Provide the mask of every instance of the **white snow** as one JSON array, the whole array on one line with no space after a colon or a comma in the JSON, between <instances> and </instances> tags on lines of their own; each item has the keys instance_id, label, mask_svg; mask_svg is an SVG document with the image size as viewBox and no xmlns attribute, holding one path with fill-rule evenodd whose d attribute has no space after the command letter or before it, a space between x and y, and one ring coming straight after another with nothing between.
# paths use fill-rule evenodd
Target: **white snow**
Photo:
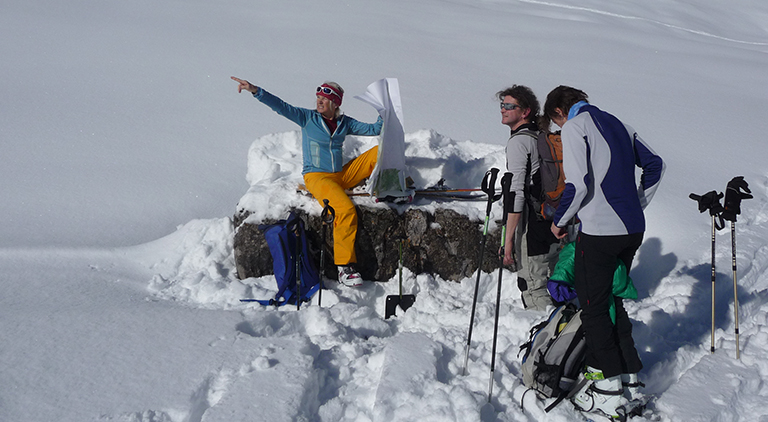
<instances>
[{"instance_id":1,"label":"white snow","mask_svg":"<svg viewBox=\"0 0 768 422\"><path fill-rule=\"evenodd\" d=\"M487 405L497 272L482 274L468 375L461 375L475 277L456 283L404 269L404 292L417 295L414 306L391 320L383 320L385 296L398 293L397 278L351 290L334 285L300 311L286 307L277 310L239 302L242 297L266 298L275 291L273 276L240 280L235 276L230 216L243 207L259 217L282 217L289 206L320 213L315 201L293 193L301 169L298 128L245 94L237 94L231 75L248 79L294 104L312 108L315 87L327 79L339 82L347 92L342 110L361 121L375 121L375 110L355 98L374 80L398 77L406 125L407 163L418 186L428 186L443 177L451 187L476 187L489 167L503 168L507 128L501 125L494 93L516 82L533 88L542 103L550 89L565 83L585 90L593 103L631 124L667 162L666 176L647 212L648 230L632 271L641 299L627 304L645 368L641 374L662 421L768 421L768 186L766 122L761 113L768 95L768 7L763 1L589 0L324 1L122 2L8 0L0 12L0 98L0 287L0 421L208 422L213 421L569 421L586 419L567 402L547 414L532 394L523 397L518 348L543 313L522 310L515 275L504 270L493 400ZM710 355L710 220L687 195L719 190L735 175L744 175L756 198L744 202L736 229L741 360L736 360L730 230L717 232L716 353ZM375 145L375 138L348 138L344 156L351 157ZM484 202L442 204L479 219L484 213ZM413 206L433 208L436 203L416 202Z\"/></svg>"}]
</instances>

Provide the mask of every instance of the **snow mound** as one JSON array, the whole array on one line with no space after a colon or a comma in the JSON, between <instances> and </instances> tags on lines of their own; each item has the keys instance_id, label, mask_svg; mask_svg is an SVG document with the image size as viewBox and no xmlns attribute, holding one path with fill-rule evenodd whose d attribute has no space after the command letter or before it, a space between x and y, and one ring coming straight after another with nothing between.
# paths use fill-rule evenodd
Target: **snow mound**
<instances>
[{"instance_id":1,"label":"snow mound","mask_svg":"<svg viewBox=\"0 0 768 422\"><path fill-rule=\"evenodd\" d=\"M300 132L294 131L260 137L249 148L247 180L250 186L248 190L238 203L238 212L246 212L250 214L247 221L255 222L284 218L290 208L297 208L314 215L322 211L315 200L295 191L302 182ZM406 134L406 167L417 188L431 187L443 179L444 186L456 188L478 188L485 172L494 167L505 170L505 160L503 146L466 141L457 141L441 135L433 130L423 130ZM343 157L347 162L378 144L377 138L349 136L344 145ZM479 216L484 204L479 203L446 203L441 205L471 216ZM434 204L417 202L411 205L434 210ZM370 198L362 197L353 200L376 206Z\"/></svg>"}]
</instances>

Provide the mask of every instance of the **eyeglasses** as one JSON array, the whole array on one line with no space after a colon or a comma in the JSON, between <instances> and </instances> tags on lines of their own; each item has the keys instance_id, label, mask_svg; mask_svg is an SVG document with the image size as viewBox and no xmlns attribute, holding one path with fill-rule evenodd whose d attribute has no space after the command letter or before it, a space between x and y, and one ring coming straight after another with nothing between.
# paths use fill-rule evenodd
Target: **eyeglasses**
<instances>
[{"instance_id":1,"label":"eyeglasses","mask_svg":"<svg viewBox=\"0 0 768 422\"><path fill-rule=\"evenodd\" d=\"M501 104L500 102L500 108L506 110L514 110L517 108L521 108L523 107L517 104L510 103L506 103L502 102Z\"/></svg>"},{"instance_id":2,"label":"eyeglasses","mask_svg":"<svg viewBox=\"0 0 768 422\"><path fill-rule=\"evenodd\" d=\"M340 98L340 96L337 92L332 89L328 87L318 86L316 92L319 93L323 92L321 93L328 95L333 95Z\"/></svg>"}]
</instances>

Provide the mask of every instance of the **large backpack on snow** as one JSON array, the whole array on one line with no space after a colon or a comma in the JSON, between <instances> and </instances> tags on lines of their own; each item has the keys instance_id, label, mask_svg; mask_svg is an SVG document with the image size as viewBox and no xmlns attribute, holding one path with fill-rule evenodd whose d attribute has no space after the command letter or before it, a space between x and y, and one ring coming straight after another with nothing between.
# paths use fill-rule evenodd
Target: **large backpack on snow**
<instances>
[{"instance_id":1,"label":"large backpack on snow","mask_svg":"<svg viewBox=\"0 0 768 422\"><path fill-rule=\"evenodd\" d=\"M544 410L549 411L553 408L569 394L575 385L579 372L584 368L586 353L586 343L581 322L581 311L572 303L568 303L555 309L547 319L533 327L530 331L529 341L521 346L521 353L525 351L522 361L523 384L530 390L534 390L539 398L557 398Z\"/></svg>"},{"instance_id":2,"label":"large backpack on snow","mask_svg":"<svg viewBox=\"0 0 768 422\"><path fill-rule=\"evenodd\" d=\"M269 225L259 225L259 229L263 232L273 259L273 268L278 290L274 298L267 300L254 300L263 305L270 305L281 306L287 304L296 304L299 297L302 302L309 301L312 296L320 287L320 275L310 252L303 220L295 212L291 212L288 218ZM297 286L296 278L297 274L297 260L299 269L300 281Z\"/></svg>"},{"instance_id":3,"label":"large backpack on snow","mask_svg":"<svg viewBox=\"0 0 768 422\"><path fill-rule=\"evenodd\" d=\"M563 151L560 131L549 133L541 130L537 139L537 148L539 153L540 161L539 173L540 177L541 191L538 200L534 199L534 206L538 219L552 220L565 188L565 178L563 170Z\"/></svg>"}]
</instances>

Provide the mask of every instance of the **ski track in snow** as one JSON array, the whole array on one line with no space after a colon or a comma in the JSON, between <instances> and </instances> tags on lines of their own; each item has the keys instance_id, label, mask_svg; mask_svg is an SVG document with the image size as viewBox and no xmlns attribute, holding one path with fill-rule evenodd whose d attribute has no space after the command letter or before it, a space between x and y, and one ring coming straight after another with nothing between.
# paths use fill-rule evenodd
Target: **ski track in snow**
<instances>
[{"instance_id":1,"label":"ski track in snow","mask_svg":"<svg viewBox=\"0 0 768 422\"><path fill-rule=\"evenodd\" d=\"M762 42L741 40L717 35L705 31L688 28L648 18L637 16L626 15L588 7L568 5L564 4L534 0L516 0L521 3L534 4L563 9L580 11L627 20L643 21L673 29L682 31L697 35L721 40L734 43L758 46L768 46L768 42Z\"/></svg>"}]
</instances>

